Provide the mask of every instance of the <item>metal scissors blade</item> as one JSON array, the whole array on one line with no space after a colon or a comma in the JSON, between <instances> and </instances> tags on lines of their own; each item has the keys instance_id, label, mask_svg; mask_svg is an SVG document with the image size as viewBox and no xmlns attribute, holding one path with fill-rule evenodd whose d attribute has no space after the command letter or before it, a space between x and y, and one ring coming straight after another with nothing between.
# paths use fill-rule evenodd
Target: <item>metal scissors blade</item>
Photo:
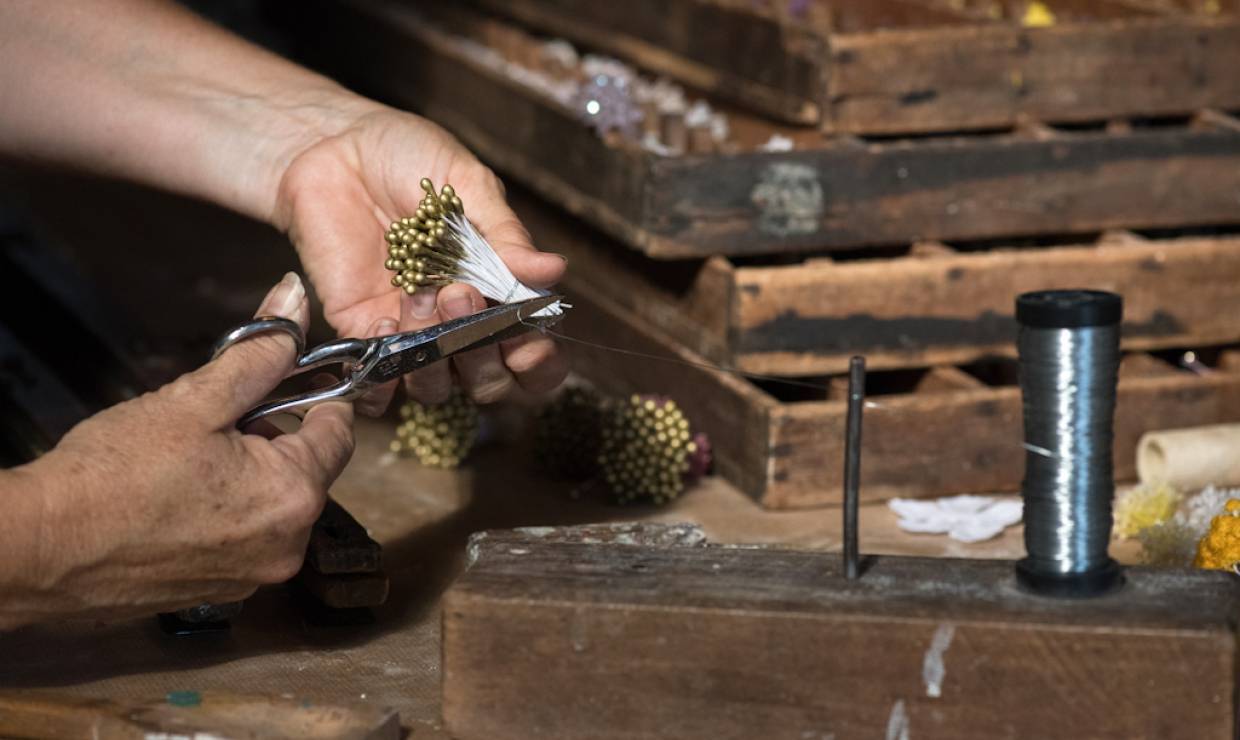
<instances>
[{"instance_id":1,"label":"metal scissors blade","mask_svg":"<svg viewBox=\"0 0 1240 740\"><path fill-rule=\"evenodd\" d=\"M290 376L329 364L343 364L345 369L343 380L332 386L262 404L249 411L236 425L242 429L259 419L278 414L302 415L314 406L332 400L349 401L361 396L372 388L395 379L407 373L459 353L509 339L531 330L550 327L562 319L562 312L536 316L539 312L561 301L563 296L550 295L524 301L496 306L472 315L420 330L370 339L339 339L303 352L304 338L300 325L290 320L274 317L261 317L236 327L221 338L215 349L216 357L230 346L251 336L276 331L293 336L299 352Z\"/></svg>"},{"instance_id":2,"label":"metal scissors blade","mask_svg":"<svg viewBox=\"0 0 1240 740\"><path fill-rule=\"evenodd\" d=\"M535 316L542 310L563 300L563 296L549 295L524 301L496 306L466 317L449 321L429 328L380 338L380 349L364 374L368 384L382 384L407 373L453 355L509 339L531 330L548 328L562 319L562 313Z\"/></svg>"}]
</instances>

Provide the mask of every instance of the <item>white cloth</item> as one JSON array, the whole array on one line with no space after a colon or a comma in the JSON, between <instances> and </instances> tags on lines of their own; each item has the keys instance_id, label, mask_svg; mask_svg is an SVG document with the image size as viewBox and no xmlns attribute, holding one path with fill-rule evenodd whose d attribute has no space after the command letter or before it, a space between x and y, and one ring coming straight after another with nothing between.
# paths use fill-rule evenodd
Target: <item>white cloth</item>
<instances>
[{"instance_id":1,"label":"white cloth","mask_svg":"<svg viewBox=\"0 0 1240 740\"><path fill-rule=\"evenodd\" d=\"M1019 499L998 498L968 495L961 495L934 500L894 499L889 502L889 507L899 518L898 524L905 532L945 534L954 539L968 544L992 539L1002 533L1004 529L1020 522L1022 518L1023 504Z\"/></svg>"}]
</instances>

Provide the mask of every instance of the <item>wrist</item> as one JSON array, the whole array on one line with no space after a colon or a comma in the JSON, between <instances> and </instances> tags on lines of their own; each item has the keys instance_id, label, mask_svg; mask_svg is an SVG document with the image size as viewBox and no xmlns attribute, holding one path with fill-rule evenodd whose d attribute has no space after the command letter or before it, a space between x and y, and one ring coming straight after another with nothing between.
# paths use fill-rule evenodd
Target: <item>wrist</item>
<instances>
[{"instance_id":1,"label":"wrist","mask_svg":"<svg viewBox=\"0 0 1240 740\"><path fill-rule=\"evenodd\" d=\"M384 106L349 91L324 77L308 81L295 90L274 95L263 103L262 109L253 115L254 125L250 132L254 138L250 151L244 154L241 172L248 173L241 182L248 191L238 194L237 202L229 203L227 194L222 200L233 208L282 230L288 227L279 216L279 192L289 167L301 154L323 140L339 135L353 127L363 118Z\"/></svg>"}]
</instances>

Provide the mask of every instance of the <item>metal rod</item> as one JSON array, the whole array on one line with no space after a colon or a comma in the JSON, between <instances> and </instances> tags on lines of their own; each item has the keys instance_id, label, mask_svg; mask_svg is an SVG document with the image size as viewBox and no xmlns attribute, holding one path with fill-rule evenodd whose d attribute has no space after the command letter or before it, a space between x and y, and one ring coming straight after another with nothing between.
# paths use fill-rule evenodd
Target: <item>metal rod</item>
<instances>
[{"instance_id":1,"label":"metal rod","mask_svg":"<svg viewBox=\"0 0 1240 740\"><path fill-rule=\"evenodd\" d=\"M865 362L863 357L855 356L850 362L844 469L843 544L843 560L846 579L858 579L859 553L858 520L862 421L865 387Z\"/></svg>"}]
</instances>

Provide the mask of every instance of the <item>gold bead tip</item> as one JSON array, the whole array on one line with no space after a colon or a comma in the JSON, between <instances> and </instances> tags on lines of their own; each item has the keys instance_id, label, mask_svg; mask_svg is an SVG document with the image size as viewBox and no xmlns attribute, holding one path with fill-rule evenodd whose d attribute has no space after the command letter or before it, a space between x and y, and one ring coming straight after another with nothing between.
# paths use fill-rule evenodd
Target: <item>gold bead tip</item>
<instances>
[{"instance_id":1,"label":"gold bead tip","mask_svg":"<svg viewBox=\"0 0 1240 740\"><path fill-rule=\"evenodd\" d=\"M435 189L432 181L428 178L422 178L419 183L421 188L429 194L434 196Z\"/></svg>"}]
</instances>

